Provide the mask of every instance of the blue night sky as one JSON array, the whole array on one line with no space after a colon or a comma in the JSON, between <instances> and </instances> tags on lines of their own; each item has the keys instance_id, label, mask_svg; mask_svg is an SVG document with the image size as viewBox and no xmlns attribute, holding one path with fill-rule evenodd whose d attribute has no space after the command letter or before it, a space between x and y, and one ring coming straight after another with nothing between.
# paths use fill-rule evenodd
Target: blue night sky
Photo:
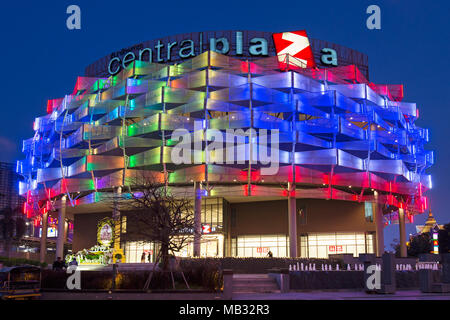
<instances>
[{"instance_id":1,"label":"blue night sky","mask_svg":"<svg viewBox=\"0 0 450 320\"><path fill-rule=\"evenodd\" d=\"M334 42L368 54L371 80L376 83L403 83L405 87L405 101L417 103L420 111L419 125L430 129L431 141L428 148L435 151L436 164L431 168L433 179L433 188L430 194L433 211L439 223L450 223L450 215L445 204L449 193L448 181L450 169L448 142L450 138L450 88L448 80L450 53L450 31L448 17L450 1L402 1L398 0L344 1L251 1L247 0L201 1L134 1L87 1L73 0L69 1L6 1L2 4L0 24L1 42L0 59L2 74L0 81L1 94L0 161L13 162L21 157L21 140L33 136L32 123L36 116L45 115L46 99L59 98L72 92L77 75L83 75L85 66L111 52L148 40L181 33L212 30L242 29L279 32L306 29L310 37ZM81 8L81 30L67 30L66 25L66 7L74 3ZM381 30L367 30L366 25L366 9L371 3L381 7ZM385 229L385 243L388 250L393 238L398 237L398 226L390 226ZM422 225L426 215L420 215L415 222ZM407 225L407 233L414 233L414 225Z\"/></svg>"}]
</instances>

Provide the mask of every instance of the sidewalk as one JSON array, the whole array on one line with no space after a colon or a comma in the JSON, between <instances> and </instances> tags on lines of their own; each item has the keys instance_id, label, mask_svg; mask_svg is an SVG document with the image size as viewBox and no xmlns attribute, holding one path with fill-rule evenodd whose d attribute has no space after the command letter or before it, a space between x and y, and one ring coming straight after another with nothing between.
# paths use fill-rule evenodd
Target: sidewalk
<instances>
[{"instance_id":1,"label":"sidewalk","mask_svg":"<svg viewBox=\"0 0 450 320\"><path fill-rule=\"evenodd\" d=\"M423 293L418 290L405 290L403 291L398 291L394 294L389 295L373 294L367 294L361 291L318 291L300 292L278 293L237 293L233 295L233 300L450 300L450 294ZM218 293L133 293L116 292L110 294L106 292L85 292L81 293L77 292L43 292L41 299L44 300L222 300L222 294Z\"/></svg>"},{"instance_id":2,"label":"sidewalk","mask_svg":"<svg viewBox=\"0 0 450 320\"><path fill-rule=\"evenodd\" d=\"M423 293L418 290L406 290L402 291L398 291L394 294L368 294L362 291L320 291L298 292L281 293L271 294L237 294L233 295L233 300L450 300L450 293L446 294L430 293Z\"/></svg>"}]
</instances>

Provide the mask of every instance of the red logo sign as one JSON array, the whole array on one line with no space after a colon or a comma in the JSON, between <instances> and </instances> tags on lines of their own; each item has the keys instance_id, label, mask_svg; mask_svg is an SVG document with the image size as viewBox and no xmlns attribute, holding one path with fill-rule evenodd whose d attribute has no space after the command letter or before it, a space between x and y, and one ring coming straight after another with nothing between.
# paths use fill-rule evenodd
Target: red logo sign
<instances>
[{"instance_id":1,"label":"red logo sign","mask_svg":"<svg viewBox=\"0 0 450 320\"><path fill-rule=\"evenodd\" d=\"M329 246L329 252L343 252L343 246L341 245L336 245L338 246L333 245L331 246Z\"/></svg>"},{"instance_id":2,"label":"red logo sign","mask_svg":"<svg viewBox=\"0 0 450 320\"><path fill-rule=\"evenodd\" d=\"M204 224L206 225L202 225L202 233L205 234L211 233L211 226L208 224Z\"/></svg>"},{"instance_id":3,"label":"red logo sign","mask_svg":"<svg viewBox=\"0 0 450 320\"><path fill-rule=\"evenodd\" d=\"M305 30L301 30L299 31L277 33L273 34L274 42L278 58L280 69L287 69L291 66L305 68L313 68L316 66L313 53Z\"/></svg>"},{"instance_id":4,"label":"red logo sign","mask_svg":"<svg viewBox=\"0 0 450 320\"><path fill-rule=\"evenodd\" d=\"M257 247L256 250L257 248L257 253L266 253L270 250L269 249L268 247Z\"/></svg>"}]
</instances>

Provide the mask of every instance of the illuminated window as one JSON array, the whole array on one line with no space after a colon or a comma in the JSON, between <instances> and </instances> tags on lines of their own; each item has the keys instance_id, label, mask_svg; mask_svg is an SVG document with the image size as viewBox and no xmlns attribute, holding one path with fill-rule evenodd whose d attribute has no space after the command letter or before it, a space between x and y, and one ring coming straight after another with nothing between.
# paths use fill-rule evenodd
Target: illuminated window
<instances>
[{"instance_id":1,"label":"illuminated window","mask_svg":"<svg viewBox=\"0 0 450 320\"><path fill-rule=\"evenodd\" d=\"M373 204L370 202L365 202L365 218L366 222L373 222Z\"/></svg>"},{"instance_id":2,"label":"illuminated window","mask_svg":"<svg viewBox=\"0 0 450 320\"><path fill-rule=\"evenodd\" d=\"M373 242L373 234L355 233L312 233L307 235L302 235L300 238L300 249L301 257L308 258L327 258L331 254L351 254L355 256L366 253L374 253Z\"/></svg>"},{"instance_id":3,"label":"illuminated window","mask_svg":"<svg viewBox=\"0 0 450 320\"><path fill-rule=\"evenodd\" d=\"M298 216L298 220L300 225L306 225L307 223L307 212L305 207L302 207L297 209Z\"/></svg>"},{"instance_id":4,"label":"illuminated window","mask_svg":"<svg viewBox=\"0 0 450 320\"><path fill-rule=\"evenodd\" d=\"M245 236L240 236L232 239L232 255L242 257L264 257L268 256L268 252L271 251L274 257L287 257L289 249L289 243L287 235L247 235Z\"/></svg>"},{"instance_id":5,"label":"illuminated window","mask_svg":"<svg viewBox=\"0 0 450 320\"><path fill-rule=\"evenodd\" d=\"M122 233L126 233L127 231L127 218L126 216L122 216L121 219L121 231Z\"/></svg>"},{"instance_id":6,"label":"illuminated window","mask_svg":"<svg viewBox=\"0 0 450 320\"><path fill-rule=\"evenodd\" d=\"M222 198L203 198L202 201L202 205L201 220L202 224L207 224L211 226L214 231L222 230L223 226L223 206L224 206Z\"/></svg>"}]
</instances>

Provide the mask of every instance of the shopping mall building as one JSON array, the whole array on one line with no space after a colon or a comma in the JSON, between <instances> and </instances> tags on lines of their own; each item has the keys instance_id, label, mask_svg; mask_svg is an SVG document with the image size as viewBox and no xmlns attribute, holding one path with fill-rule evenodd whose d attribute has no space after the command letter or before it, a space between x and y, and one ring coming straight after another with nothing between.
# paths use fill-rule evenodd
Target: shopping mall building
<instances>
[{"instance_id":1,"label":"shopping mall building","mask_svg":"<svg viewBox=\"0 0 450 320\"><path fill-rule=\"evenodd\" d=\"M304 31L278 33L249 31L216 31L182 34L145 42L111 53L87 66L83 77L79 77L71 94L47 102L47 115L37 117L34 123L35 136L23 142L24 160L18 161L17 170L25 179L20 185L21 194L27 199L23 211L45 230L50 216L57 220L57 254L61 257L68 223L58 221L73 222L73 252L96 245L98 222L107 216L121 222L121 234L118 245L125 252L126 262L139 262L143 251L154 254L155 247L127 237L127 212L113 209L102 200L113 194L125 194L134 178L145 172L167 179L171 192L191 197L197 222L195 230L202 235L194 239L179 254L183 256L232 256L261 257L271 251L275 257L326 257L331 254L383 253L384 249L383 227L398 222L402 255L406 255L405 225L428 208L425 192L431 187L431 179L426 169L433 164L433 153L425 149L429 131L414 125L420 113L415 103L403 102L403 85L370 83L367 54L327 41L308 38ZM236 134L229 145L215 146L214 152L226 154L229 161L217 161L208 155L214 134L232 129ZM183 144L194 147L193 161L180 162L174 159L174 150ZM181 129L188 133L177 143L173 133ZM46 233L41 234L41 255L46 249ZM200 139L200 144L186 142L185 138ZM260 152L267 146L269 150L265 159Z\"/></svg>"}]
</instances>

